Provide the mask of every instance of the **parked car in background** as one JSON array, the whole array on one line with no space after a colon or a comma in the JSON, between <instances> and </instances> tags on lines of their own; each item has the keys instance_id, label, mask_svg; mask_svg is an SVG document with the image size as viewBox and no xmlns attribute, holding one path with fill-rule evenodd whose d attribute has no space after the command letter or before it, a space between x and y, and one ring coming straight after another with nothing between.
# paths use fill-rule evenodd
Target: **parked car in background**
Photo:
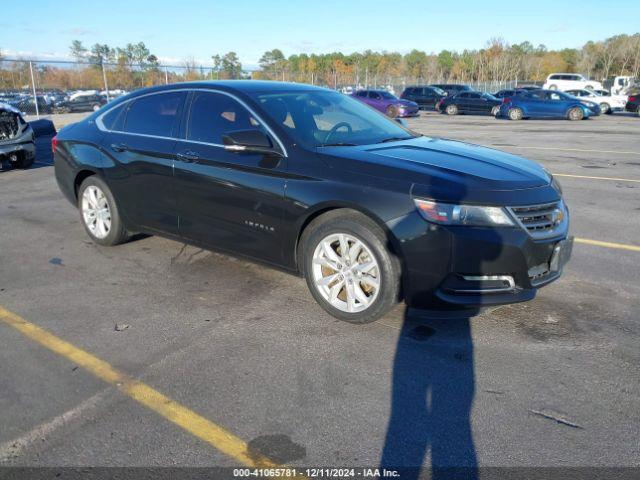
<instances>
[{"instance_id":1,"label":"parked car in background","mask_svg":"<svg viewBox=\"0 0 640 480\"><path fill-rule=\"evenodd\" d=\"M539 288L559 278L570 255L569 214L556 179L539 164L521 157L480 146L417 134L342 93L308 85L255 81L182 83L138 90L72 126L63 128L53 140L55 176L63 195L76 207L87 234L94 243L107 246L125 242L132 232L155 234L263 261L303 275L314 298L332 316L353 323L371 322L384 315L401 299L418 308L443 303L469 306L502 304L532 300ZM285 306L289 295L283 292L281 300Z\"/></svg>"},{"instance_id":2,"label":"parked car in background","mask_svg":"<svg viewBox=\"0 0 640 480\"><path fill-rule=\"evenodd\" d=\"M55 109L57 113L85 112L96 111L103 105L107 103L105 97L95 94L97 95L83 95L75 96L66 101L63 101L56 105Z\"/></svg>"},{"instance_id":3,"label":"parked car in background","mask_svg":"<svg viewBox=\"0 0 640 480\"><path fill-rule=\"evenodd\" d=\"M436 110L449 115L464 114L471 114L492 115L496 114L502 101L490 94L472 91L464 91L455 95L444 97L437 105Z\"/></svg>"},{"instance_id":4,"label":"parked car in background","mask_svg":"<svg viewBox=\"0 0 640 480\"><path fill-rule=\"evenodd\" d=\"M579 99L563 92L548 90L535 90L531 91L522 91L511 97L505 97L496 117L517 120L529 118L553 118L575 120L581 120L600 113L599 105L588 101L591 106L585 104Z\"/></svg>"},{"instance_id":5,"label":"parked car in background","mask_svg":"<svg viewBox=\"0 0 640 480\"><path fill-rule=\"evenodd\" d=\"M28 97L22 97L10 103L13 106L17 109L22 113L26 115L35 115L36 113L43 114L48 114L52 113L52 106L43 96L37 95L37 110L36 107L36 103L32 96Z\"/></svg>"},{"instance_id":6,"label":"parked car in background","mask_svg":"<svg viewBox=\"0 0 640 480\"><path fill-rule=\"evenodd\" d=\"M640 110L639 106L640 102L640 95L631 95L628 99L627 104L626 102L625 110L629 112L639 113L640 115Z\"/></svg>"},{"instance_id":7,"label":"parked car in background","mask_svg":"<svg viewBox=\"0 0 640 480\"><path fill-rule=\"evenodd\" d=\"M572 89L588 89L592 90L599 89L603 89L602 83L586 79L583 75L568 73L555 73L548 76L543 88L543 89L564 91Z\"/></svg>"},{"instance_id":8,"label":"parked car in background","mask_svg":"<svg viewBox=\"0 0 640 480\"><path fill-rule=\"evenodd\" d=\"M3 170L12 167L23 168L27 168L33 164L35 157L35 143L34 134L32 128L23 118L20 111L11 105L4 103L0 103L0 165Z\"/></svg>"},{"instance_id":9,"label":"parked car in background","mask_svg":"<svg viewBox=\"0 0 640 480\"><path fill-rule=\"evenodd\" d=\"M567 90L566 93L586 101L598 104L602 113L609 114L616 112L623 111L627 102L627 97L619 95L604 95L596 92L607 92L604 90L596 90L578 89L576 90Z\"/></svg>"},{"instance_id":10,"label":"parked car in background","mask_svg":"<svg viewBox=\"0 0 640 480\"><path fill-rule=\"evenodd\" d=\"M402 117L410 117L419 115L419 108L417 103L410 101L400 99L385 90L360 90L350 96L359 100L384 113L391 118Z\"/></svg>"},{"instance_id":11,"label":"parked car in background","mask_svg":"<svg viewBox=\"0 0 640 480\"><path fill-rule=\"evenodd\" d=\"M438 88L444 91L449 95L454 95L461 92L466 91L474 91L474 89L468 85L462 84L431 84L430 86Z\"/></svg>"},{"instance_id":12,"label":"parked car in background","mask_svg":"<svg viewBox=\"0 0 640 480\"><path fill-rule=\"evenodd\" d=\"M412 101L418 104L420 109L435 109L437 103L443 98L447 96L447 93L443 90L437 87L416 85L417 86L410 86L405 89L401 95L401 99Z\"/></svg>"}]
</instances>

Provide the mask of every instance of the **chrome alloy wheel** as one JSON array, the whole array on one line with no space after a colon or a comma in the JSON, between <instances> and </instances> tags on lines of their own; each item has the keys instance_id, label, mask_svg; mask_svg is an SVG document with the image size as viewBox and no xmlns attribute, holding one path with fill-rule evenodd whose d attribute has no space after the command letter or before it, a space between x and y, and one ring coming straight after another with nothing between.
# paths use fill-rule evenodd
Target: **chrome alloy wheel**
<instances>
[{"instance_id":1,"label":"chrome alloy wheel","mask_svg":"<svg viewBox=\"0 0 640 480\"><path fill-rule=\"evenodd\" d=\"M94 185L90 185L84 190L82 200L82 213L84 221L91 234L100 239L104 239L109 233L111 229L111 214L107 199L103 191Z\"/></svg>"},{"instance_id":2,"label":"chrome alloy wheel","mask_svg":"<svg viewBox=\"0 0 640 480\"><path fill-rule=\"evenodd\" d=\"M380 270L377 261L371 251L362 241L351 235L342 233L335 233L324 238L317 246L313 254L312 264L314 284L325 300L334 307L344 312L352 313L364 311L374 303L380 290Z\"/></svg>"}]
</instances>

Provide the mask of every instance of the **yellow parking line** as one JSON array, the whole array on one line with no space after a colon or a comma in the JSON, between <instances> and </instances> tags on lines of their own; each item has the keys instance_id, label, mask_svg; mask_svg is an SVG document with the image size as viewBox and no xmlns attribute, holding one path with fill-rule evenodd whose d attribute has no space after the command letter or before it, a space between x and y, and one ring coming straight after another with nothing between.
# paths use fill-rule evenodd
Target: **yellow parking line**
<instances>
[{"instance_id":1,"label":"yellow parking line","mask_svg":"<svg viewBox=\"0 0 640 480\"><path fill-rule=\"evenodd\" d=\"M601 241L581 238L574 238L574 242L578 243L609 248L616 249L640 252L640 246L625 244Z\"/></svg>"},{"instance_id":2,"label":"yellow parking line","mask_svg":"<svg viewBox=\"0 0 640 480\"><path fill-rule=\"evenodd\" d=\"M102 380L117 387L123 393L230 457L244 465L253 467L272 468L279 466L267 458L257 455L249 455L246 443L225 429L178 403L151 387L116 369L106 362L75 346L0 306L0 320L46 348L76 364Z\"/></svg>"},{"instance_id":3,"label":"yellow parking line","mask_svg":"<svg viewBox=\"0 0 640 480\"><path fill-rule=\"evenodd\" d=\"M553 172L553 176L577 178L585 179L604 180L624 182L640 183L640 179L631 179L611 177L590 176L566 174L554 173Z\"/></svg>"}]
</instances>

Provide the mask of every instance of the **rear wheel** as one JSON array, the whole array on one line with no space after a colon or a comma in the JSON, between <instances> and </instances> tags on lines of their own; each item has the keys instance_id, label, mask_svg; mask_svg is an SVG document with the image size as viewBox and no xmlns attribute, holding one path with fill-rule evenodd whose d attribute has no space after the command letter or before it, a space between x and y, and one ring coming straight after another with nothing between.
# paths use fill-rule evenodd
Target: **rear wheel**
<instances>
[{"instance_id":1,"label":"rear wheel","mask_svg":"<svg viewBox=\"0 0 640 480\"><path fill-rule=\"evenodd\" d=\"M601 113L605 114L609 114L612 113L611 110L611 108L609 104L605 102L604 102L600 104Z\"/></svg>"},{"instance_id":2,"label":"rear wheel","mask_svg":"<svg viewBox=\"0 0 640 480\"><path fill-rule=\"evenodd\" d=\"M509 119L512 120L516 121L518 120L522 120L523 116L523 111L519 108L516 107L514 108L509 109L508 114Z\"/></svg>"},{"instance_id":3,"label":"rear wheel","mask_svg":"<svg viewBox=\"0 0 640 480\"><path fill-rule=\"evenodd\" d=\"M549 90L556 90L558 89L557 85L550 85L549 88Z\"/></svg>"},{"instance_id":4,"label":"rear wheel","mask_svg":"<svg viewBox=\"0 0 640 480\"><path fill-rule=\"evenodd\" d=\"M114 198L105 182L93 174L82 182L78 190L78 205L82 221L86 231L92 240L96 243L105 246L113 246L127 241L128 235L121 218Z\"/></svg>"},{"instance_id":5,"label":"rear wheel","mask_svg":"<svg viewBox=\"0 0 640 480\"><path fill-rule=\"evenodd\" d=\"M491 114L492 116L496 116L499 112L500 108L499 106L493 106L491 110Z\"/></svg>"},{"instance_id":6,"label":"rear wheel","mask_svg":"<svg viewBox=\"0 0 640 480\"><path fill-rule=\"evenodd\" d=\"M392 118L396 118L398 115L398 109L394 106L388 106L385 112L388 117Z\"/></svg>"},{"instance_id":7,"label":"rear wheel","mask_svg":"<svg viewBox=\"0 0 640 480\"><path fill-rule=\"evenodd\" d=\"M457 115L459 110L458 109L457 105L451 104L447 106L445 110L448 115Z\"/></svg>"},{"instance_id":8,"label":"rear wheel","mask_svg":"<svg viewBox=\"0 0 640 480\"><path fill-rule=\"evenodd\" d=\"M397 260L386 247L387 241L385 234L371 219L358 212L344 209L330 212L313 221L305 230L300 241L300 260L310 293L323 309L338 319L352 323L368 323L376 320L386 314L398 302L400 283L400 266Z\"/></svg>"},{"instance_id":9,"label":"rear wheel","mask_svg":"<svg viewBox=\"0 0 640 480\"><path fill-rule=\"evenodd\" d=\"M100 105L98 104L94 104L92 107L92 109L94 112L100 109Z\"/></svg>"},{"instance_id":10,"label":"rear wheel","mask_svg":"<svg viewBox=\"0 0 640 480\"><path fill-rule=\"evenodd\" d=\"M577 107L576 107L569 109L568 116L569 120L575 121L584 119L584 112L581 108Z\"/></svg>"}]
</instances>

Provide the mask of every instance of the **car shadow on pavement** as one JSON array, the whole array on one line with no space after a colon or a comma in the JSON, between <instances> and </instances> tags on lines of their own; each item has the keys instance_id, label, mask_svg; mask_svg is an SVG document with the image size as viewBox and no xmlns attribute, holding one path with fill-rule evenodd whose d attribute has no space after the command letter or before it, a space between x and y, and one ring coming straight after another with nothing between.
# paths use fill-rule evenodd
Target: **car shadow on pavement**
<instances>
[{"instance_id":1,"label":"car shadow on pavement","mask_svg":"<svg viewBox=\"0 0 640 480\"><path fill-rule=\"evenodd\" d=\"M435 480L478 479L476 450L473 439L471 416L475 391L474 350L470 320L480 312L480 308L455 306L441 301L435 297L426 303L434 310L419 310L406 307L397 342L392 371L391 411L380 464L381 468L397 470L403 480L426 477ZM504 250L504 243L500 229L489 227L478 227L472 243L460 237L452 241L449 268L458 275L485 275L492 271ZM453 204L466 204L467 190L459 190L456 198L452 198ZM483 295L492 294L476 292L473 304L481 304ZM479 282L456 288L471 289L482 288ZM424 470L430 468L430 475Z\"/></svg>"}]
</instances>

